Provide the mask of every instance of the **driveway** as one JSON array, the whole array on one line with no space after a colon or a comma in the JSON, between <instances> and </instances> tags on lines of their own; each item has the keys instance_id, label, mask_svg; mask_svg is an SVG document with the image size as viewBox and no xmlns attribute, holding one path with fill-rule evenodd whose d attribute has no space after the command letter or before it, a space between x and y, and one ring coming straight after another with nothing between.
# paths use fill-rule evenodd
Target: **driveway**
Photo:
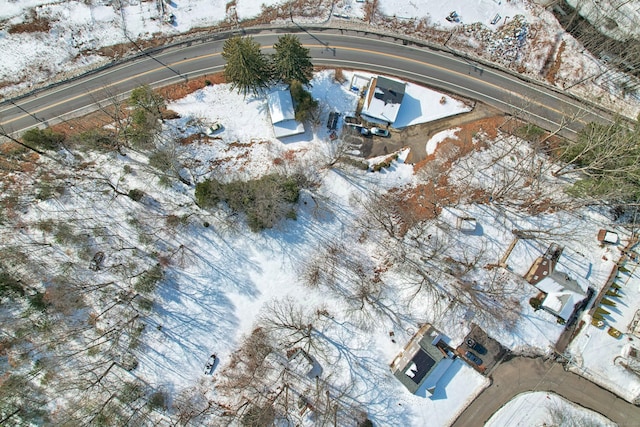
<instances>
[{"instance_id":1,"label":"driveway","mask_svg":"<svg viewBox=\"0 0 640 427\"><path fill-rule=\"evenodd\" d=\"M535 358L516 357L499 365L492 374L492 384L479 395L456 420L452 426L457 427L477 426L484 425L493 414L515 396L521 393L529 391L548 391L553 392L579 405L599 413L621 426L640 426L640 407L631 404L612 393L571 372L566 372L560 364L552 361Z\"/></svg>"},{"instance_id":2,"label":"driveway","mask_svg":"<svg viewBox=\"0 0 640 427\"><path fill-rule=\"evenodd\" d=\"M364 138L360 137L361 142L360 151L363 157L368 158L387 155L406 147L411 149L406 162L412 164L419 162L427 157L426 144L432 136L441 131L486 118L503 114L498 110L482 103L476 103L474 109L470 112L457 115L421 124L410 126L401 130L391 130L391 138L382 138L378 137Z\"/></svg>"}]
</instances>

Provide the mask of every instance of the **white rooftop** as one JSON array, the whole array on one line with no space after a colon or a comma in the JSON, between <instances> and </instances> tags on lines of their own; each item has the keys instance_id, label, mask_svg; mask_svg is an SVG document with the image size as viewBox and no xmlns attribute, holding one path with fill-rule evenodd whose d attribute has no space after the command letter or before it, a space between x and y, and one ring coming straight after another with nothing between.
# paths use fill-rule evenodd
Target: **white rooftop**
<instances>
[{"instance_id":1,"label":"white rooftop","mask_svg":"<svg viewBox=\"0 0 640 427\"><path fill-rule=\"evenodd\" d=\"M296 121L292 98L288 89L282 89L271 92L267 96L268 105L273 127L274 133L277 138L299 134L304 132L304 128L303 124Z\"/></svg>"},{"instance_id":2,"label":"white rooftop","mask_svg":"<svg viewBox=\"0 0 640 427\"><path fill-rule=\"evenodd\" d=\"M566 321L570 317L573 312L575 305L585 298L584 294L575 292L564 287L552 277L546 277L535 285L536 287L547 295L542 304L542 306Z\"/></svg>"},{"instance_id":3,"label":"white rooftop","mask_svg":"<svg viewBox=\"0 0 640 427\"><path fill-rule=\"evenodd\" d=\"M372 79L365 100L361 113L373 118L385 121L390 123L394 123L398 115L402 102L404 96L406 83L381 76Z\"/></svg>"}]
</instances>

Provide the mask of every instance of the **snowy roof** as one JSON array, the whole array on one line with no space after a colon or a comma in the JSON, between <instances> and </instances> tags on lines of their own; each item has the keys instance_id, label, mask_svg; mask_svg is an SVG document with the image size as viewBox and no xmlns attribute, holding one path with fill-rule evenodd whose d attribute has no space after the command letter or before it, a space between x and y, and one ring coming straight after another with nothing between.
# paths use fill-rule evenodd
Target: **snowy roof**
<instances>
[{"instance_id":1,"label":"snowy roof","mask_svg":"<svg viewBox=\"0 0 640 427\"><path fill-rule=\"evenodd\" d=\"M273 127L274 133L277 138L299 134L304 132L304 128L303 124L296 121L292 98L288 89L274 91L268 94L267 98L269 110Z\"/></svg>"},{"instance_id":2,"label":"snowy roof","mask_svg":"<svg viewBox=\"0 0 640 427\"><path fill-rule=\"evenodd\" d=\"M557 280L565 276L559 276L555 273L550 276L543 279L535 285L538 289L547 294L547 295L542 303L542 307L553 314L565 320L569 319L574 311L575 305L584 299L586 295L580 292L576 292L579 288L576 289L577 282L570 283L570 282L565 283Z\"/></svg>"},{"instance_id":3,"label":"snowy roof","mask_svg":"<svg viewBox=\"0 0 640 427\"><path fill-rule=\"evenodd\" d=\"M442 336L434 329L428 325L420 330L410 341L400 355L398 355L391 365L394 374L400 381L411 393L415 393L421 388L425 387L429 393L433 393L439 381L445 374L451 365L452 359L447 358L443 352L435 346Z\"/></svg>"},{"instance_id":4,"label":"snowy roof","mask_svg":"<svg viewBox=\"0 0 640 427\"><path fill-rule=\"evenodd\" d=\"M619 240L618 234L614 232L602 229L600 229L598 235L598 240L601 242L613 244L617 244Z\"/></svg>"},{"instance_id":5,"label":"snowy roof","mask_svg":"<svg viewBox=\"0 0 640 427\"><path fill-rule=\"evenodd\" d=\"M381 76L372 79L367 93L362 111L362 114L391 123L395 122L399 110L404 96L406 83L390 79Z\"/></svg>"},{"instance_id":6,"label":"snowy roof","mask_svg":"<svg viewBox=\"0 0 640 427\"><path fill-rule=\"evenodd\" d=\"M271 92L267 95L268 101L268 105L271 118L273 124L281 122L285 120L291 120L295 119L295 114L293 106L293 102L289 90L279 90Z\"/></svg>"}]
</instances>

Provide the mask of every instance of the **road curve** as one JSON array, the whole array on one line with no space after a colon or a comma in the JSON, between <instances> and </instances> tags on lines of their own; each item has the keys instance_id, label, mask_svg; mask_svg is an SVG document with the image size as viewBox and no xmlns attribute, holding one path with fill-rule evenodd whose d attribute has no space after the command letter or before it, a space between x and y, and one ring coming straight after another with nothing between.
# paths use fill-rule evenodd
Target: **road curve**
<instances>
[{"instance_id":1,"label":"road curve","mask_svg":"<svg viewBox=\"0 0 640 427\"><path fill-rule=\"evenodd\" d=\"M413 45L402 39L361 32L330 29L308 31L300 28L297 33L302 43L309 48L314 65L360 69L393 75L486 103L506 113L521 112L522 116L549 130L555 130L570 117L578 117L563 134L570 137L586 123L592 121L609 121L609 114L587 108L585 104L561 93L446 52ZM0 104L0 125L5 132L18 134L28 128L39 125L50 125L73 116L77 116L97 108L99 104L109 103L114 97L126 95L128 91L142 84L159 86L222 70L225 64L220 54L225 39L194 41L144 55L133 60L104 69L19 99ZM268 52L279 35L293 30L289 28L285 30L263 30L252 35Z\"/></svg>"},{"instance_id":2,"label":"road curve","mask_svg":"<svg viewBox=\"0 0 640 427\"><path fill-rule=\"evenodd\" d=\"M539 358L516 357L499 365L492 374L492 384L479 395L465 410L451 426L456 427L479 426L485 424L491 416L515 396L521 393L531 391L548 391L553 392L576 404L599 413L621 426L640 426L640 407L629 403L610 392L574 373L565 371L559 363Z\"/></svg>"}]
</instances>

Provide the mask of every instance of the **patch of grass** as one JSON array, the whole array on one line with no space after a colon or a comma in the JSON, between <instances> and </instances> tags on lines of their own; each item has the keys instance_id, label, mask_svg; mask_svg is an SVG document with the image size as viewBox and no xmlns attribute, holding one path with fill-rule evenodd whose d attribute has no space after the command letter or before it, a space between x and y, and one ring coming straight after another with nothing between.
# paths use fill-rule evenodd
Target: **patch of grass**
<instances>
[{"instance_id":1,"label":"patch of grass","mask_svg":"<svg viewBox=\"0 0 640 427\"><path fill-rule=\"evenodd\" d=\"M538 126L531 124L527 124L516 129L516 134L526 140L530 142L539 142L543 138L546 133L546 131Z\"/></svg>"},{"instance_id":2,"label":"patch of grass","mask_svg":"<svg viewBox=\"0 0 640 427\"><path fill-rule=\"evenodd\" d=\"M46 129L33 128L26 131L21 138L24 143L29 146L44 149L53 150L58 149L65 140L65 135L54 131L48 128Z\"/></svg>"}]
</instances>

